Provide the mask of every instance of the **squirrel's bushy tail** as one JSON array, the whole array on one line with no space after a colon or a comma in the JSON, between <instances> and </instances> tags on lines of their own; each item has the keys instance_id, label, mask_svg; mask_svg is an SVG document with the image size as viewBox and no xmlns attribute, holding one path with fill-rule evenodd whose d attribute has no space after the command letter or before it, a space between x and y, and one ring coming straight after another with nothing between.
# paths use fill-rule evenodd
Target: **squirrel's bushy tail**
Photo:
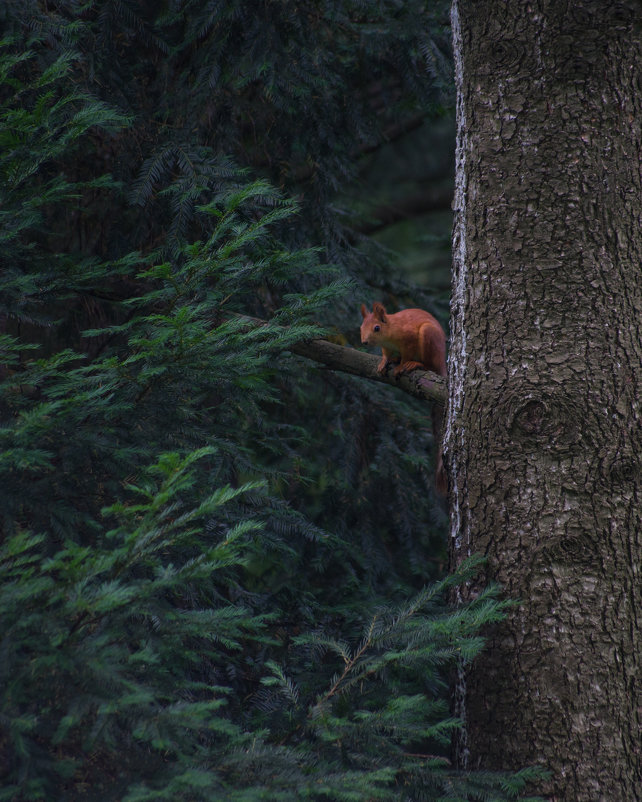
<instances>
[{"instance_id":1,"label":"squirrel's bushy tail","mask_svg":"<svg viewBox=\"0 0 642 802\"><path fill-rule=\"evenodd\" d=\"M437 450L436 458L435 462L436 466L435 473L435 486L437 493L441 496L446 496L448 489L448 481L442 457L442 443L441 438L442 424L444 412L444 405L435 403L432 406L432 424L434 443Z\"/></svg>"}]
</instances>

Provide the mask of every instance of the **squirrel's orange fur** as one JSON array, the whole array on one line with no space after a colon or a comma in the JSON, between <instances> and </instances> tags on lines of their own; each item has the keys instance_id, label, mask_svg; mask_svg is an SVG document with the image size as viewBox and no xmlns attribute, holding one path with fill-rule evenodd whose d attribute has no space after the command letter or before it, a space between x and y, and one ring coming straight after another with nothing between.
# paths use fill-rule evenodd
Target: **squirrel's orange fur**
<instances>
[{"instance_id":1,"label":"squirrel's orange fur","mask_svg":"<svg viewBox=\"0 0 642 802\"><path fill-rule=\"evenodd\" d=\"M443 377L447 376L446 359L446 340L444 330L434 316L422 309L408 309L389 315L381 303L375 302L370 313L363 303L360 308L363 319L361 326L361 340L363 344L378 346L382 347L382 358L377 367L378 373L383 373L390 363L397 362L394 372L395 376L420 368L430 370ZM447 488L447 480L443 464L440 433L441 429L441 408L433 404L433 434L438 447L436 478L437 490L444 495Z\"/></svg>"},{"instance_id":2,"label":"squirrel's orange fur","mask_svg":"<svg viewBox=\"0 0 642 802\"><path fill-rule=\"evenodd\" d=\"M419 368L427 369L446 377L446 355L445 334L439 322L429 313L420 309L408 309L389 315L381 303L374 302L372 312L368 312L364 304L360 305L363 319L361 326L361 340L364 344L381 346L383 355L377 369L380 373L384 372L390 362L399 361L394 371L395 376Z\"/></svg>"}]
</instances>

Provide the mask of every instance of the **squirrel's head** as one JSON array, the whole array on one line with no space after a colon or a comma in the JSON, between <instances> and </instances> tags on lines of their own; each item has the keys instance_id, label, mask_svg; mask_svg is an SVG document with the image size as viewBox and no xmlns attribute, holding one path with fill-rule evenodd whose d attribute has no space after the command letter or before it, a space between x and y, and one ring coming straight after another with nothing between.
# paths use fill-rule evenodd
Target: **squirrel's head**
<instances>
[{"instance_id":1,"label":"squirrel's head","mask_svg":"<svg viewBox=\"0 0 642 802\"><path fill-rule=\"evenodd\" d=\"M361 312L363 319L361 326L361 342L364 344L376 345L382 337L387 320L385 307L379 302L373 303L373 309L370 313L364 304L361 305Z\"/></svg>"}]
</instances>

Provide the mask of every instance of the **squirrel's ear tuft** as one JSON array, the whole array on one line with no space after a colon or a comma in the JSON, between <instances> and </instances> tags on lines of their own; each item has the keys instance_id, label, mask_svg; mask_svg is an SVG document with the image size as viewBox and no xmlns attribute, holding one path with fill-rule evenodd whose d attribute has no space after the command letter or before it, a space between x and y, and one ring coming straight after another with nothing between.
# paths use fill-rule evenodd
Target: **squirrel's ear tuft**
<instances>
[{"instance_id":1,"label":"squirrel's ear tuft","mask_svg":"<svg viewBox=\"0 0 642 802\"><path fill-rule=\"evenodd\" d=\"M386 310L384 305L376 301L373 305L373 313L377 319L384 323L386 315Z\"/></svg>"},{"instance_id":2,"label":"squirrel's ear tuft","mask_svg":"<svg viewBox=\"0 0 642 802\"><path fill-rule=\"evenodd\" d=\"M364 318L368 315L368 311L365 305L365 304L362 303L361 306L361 313L363 318Z\"/></svg>"}]
</instances>

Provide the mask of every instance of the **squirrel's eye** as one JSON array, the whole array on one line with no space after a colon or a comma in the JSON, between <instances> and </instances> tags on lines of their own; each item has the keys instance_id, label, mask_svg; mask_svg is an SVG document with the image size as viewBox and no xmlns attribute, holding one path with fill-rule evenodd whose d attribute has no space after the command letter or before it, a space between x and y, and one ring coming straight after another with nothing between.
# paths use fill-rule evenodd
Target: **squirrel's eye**
<instances>
[{"instance_id":1,"label":"squirrel's eye","mask_svg":"<svg viewBox=\"0 0 642 802\"><path fill-rule=\"evenodd\" d=\"M379 325L375 325L374 327L374 331L377 332L380 330L380 326Z\"/></svg>"}]
</instances>

